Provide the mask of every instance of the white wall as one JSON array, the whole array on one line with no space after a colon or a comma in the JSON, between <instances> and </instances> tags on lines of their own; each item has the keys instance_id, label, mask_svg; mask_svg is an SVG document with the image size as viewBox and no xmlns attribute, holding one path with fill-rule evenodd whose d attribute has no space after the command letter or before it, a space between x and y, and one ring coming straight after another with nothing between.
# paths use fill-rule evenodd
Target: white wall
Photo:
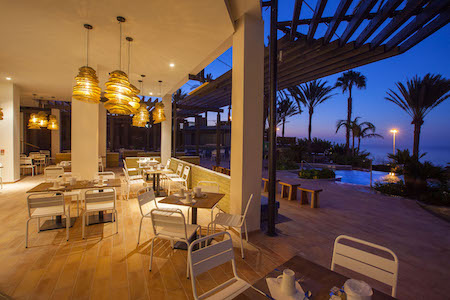
<instances>
[{"instance_id":1,"label":"white wall","mask_svg":"<svg viewBox=\"0 0 450 300\"><path fill-rule=\"evenodd\" d=\"M99 153L98 155L102 157L106 157L107 145L107 111L102 102L99 105ZM106 159L103 160L106 161Z\"/></svg>"},{"instance_id":2,"label":"white wall","mask_svg":"<svg viewBox=\"0 0 450 300\"><path fill-rule=\"evenodd\" d=\"M61 152L60 139L61 129L61 125L60 110L58 109L51 109L51 114L55 116L57 121L59 125L59 129L57 130L51 130L51 157L55 157L56 153L60 153Z\"/></svg>"},{"instance_id":3,"label":"white wall","mask_svg":"<svg viewBox=\"0 0 450 300\"><path fill-rule=\"evenodd\" d=\"M81 179L88 180L94 179L98 171L99 128L99 105L73 100L72 105L71 134L71 148L72 170L73 173L81 176Z\"/></svg>"},{"instance_id":4,"label":"white wall","mask_svg":"<svg viewBox=\"0 0 450 300\"><path fill-rule=\"evenodd\" d=\"M0 83L0 106L3 110L3 120L0 120L0 149L4 151L4 155L0 155L0 161L3 165L2 176L4 182L13 182L20 179L20 89L14 84L10 82L6 82L4 83Z\"/></svg>"},{"instance_id":5,"label":"white wall","mask_svg":"<svg viewBox=\"0 0 450 300\"><path fill-rule=\"evenodd\" d=\"M167 160L171 157L172 143L172 102L171 104L172 99L172 95L165 95L162 99L163 105L164 103L164 108L166 120L161 123L161 164L165 164Z\"/></svg>"}]
</instances>

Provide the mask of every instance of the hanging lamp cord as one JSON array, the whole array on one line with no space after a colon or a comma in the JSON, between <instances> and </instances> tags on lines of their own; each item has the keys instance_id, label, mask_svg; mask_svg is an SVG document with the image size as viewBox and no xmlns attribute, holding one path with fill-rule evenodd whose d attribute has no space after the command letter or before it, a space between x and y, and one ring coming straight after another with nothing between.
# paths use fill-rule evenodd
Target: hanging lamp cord
<instances>
[{"instance_id":1,"label":"hanging lamp cord","mask_svg":"<svg viewBox=\"0 0 450 300\"><path fill-rule=\"evenodd\" d=\"M119 70L121 70L121 66L122 50L122 45L121 41L122 37L122 22L119 22L120 29L119 46Z\"/></svg>"},{"instance_id":2,"label":"hanging lamp cord","mask_svg":"<svg viewBox=\"0 0 450 300\"><path fill-rule=\"evenodd\" d=\"M130 68L131 52L131 41L128 41L128 68L127 72L130 77Z\"/></svg>"},{"instance_id":3,"label":"hanging lamp cord","mask_svg":"<svg viewBox=\"0 0 450 300\"><path fill-rule=\"evenodd\" d=\"M89 29L86 29L87 33L86 34L86 66L90 65L89 64L88 57L89 59Z\"/></svg>"}]
</instances>

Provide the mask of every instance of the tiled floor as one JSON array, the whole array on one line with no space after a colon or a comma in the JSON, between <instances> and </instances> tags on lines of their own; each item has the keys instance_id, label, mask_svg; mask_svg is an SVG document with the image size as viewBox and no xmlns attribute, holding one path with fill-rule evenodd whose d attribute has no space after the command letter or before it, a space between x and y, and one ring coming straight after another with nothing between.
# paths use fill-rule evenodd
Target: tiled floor
<instances>
[{"instance_id":1,"label":"tiled floor","mask_svg":"<svg viewBox=\"0 0 450 300\"><path fill-rule=\"evenodd\" d=\"M16 299L166 299L179 299L192 298L190 281L186 279L186 251L180 250L173 251L167 242L156 242L153 272L148 271L151 230L149 220L145 223L141 246L136 246L140 216L136 200L119 200L119 234L114 234L113 224L95 225L88 227L86 241L81 238L81 223L79 219L70 232L70 240L66 243L64 231L60 230L37 233L35 222L31 222L29 248L24 247L26 212L26 191L43 179L39 176L25 178L18 183L5 185L0 192L0 218L2 225L0 233L0 291ZM306 186L319 186L325 190L321 195L321 209L302 208L297 201L281 200L281 223L277 224L278 236L269 237L262 233L255 233L250 236L251 244L246 246L246 259L242 260L239 255L238 241L233 233L239 275L252 283L294 255L298 254L329 268L333 241L337 235L346 234L368 240L391 248L398 256L400 260L398 295L399 299L448 299L447 287L450 277L450 225L424 211L413 201L373 194L362 188L327 182L302 182ZM227 264L203 275L197 280L200 293L225 280L232 270ZM199 212L199 224L204 225L208 223L209 212ZM370 281L374 287L389 293L389 288ZM280 178L289 174L281 172ZM339 270L348 276L352 274Z\"/></svg>"}]
</instances>

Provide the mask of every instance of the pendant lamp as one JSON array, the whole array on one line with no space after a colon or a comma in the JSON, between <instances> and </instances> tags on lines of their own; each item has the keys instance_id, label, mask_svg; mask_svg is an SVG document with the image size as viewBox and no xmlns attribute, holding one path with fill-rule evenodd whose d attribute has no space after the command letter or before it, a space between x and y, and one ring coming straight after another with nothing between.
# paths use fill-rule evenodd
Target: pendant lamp
<instances>
[{"instance_id":1,"label":"pendant lamp","mask_svg":"<svg viewBox=\"0 0 450 300\"><path fill-rule=\"evenodd\" d=\"M164 111L164 105L161 100L161 102L156 102L152 115L154 122L154 124L160 123L166 120L165 114ZM161 86L162 82L160 79L159 83L160 87L160 97L161 95Z\"/></svg>"},{"instance_id":2,"label":"pendant lamp","mask_svg":"<svg viewBox=\"0 0 450 300\"><path fill-rule=\"evenodd\" d=\"M122 43L122 23L125 22L125 18L119 16L117 19L119 22L120 29L119 50L119 70L112 71L109 75L110 75L109 79L106 83L106 88L104 96L108 99L104 105L109 112L113 114L128 115L133 114L134 108L130 106L130 102L133 102L134 91L129 81L128 76L125 72L121 71Z\"/></svg>"},{"instance_id":3,"label":"pendant lamp","mask_svg":"<svg viewBox=\"0 0 450 300\"><path fill-rule=\"evenodd\" d=\"M147 106L145 103L141 103L138 111L137 114L134 115L132 121L132 125L136 127L145 127L148 122L149 122L149 111L147 110ZM139 80L139 81L141 84L141 91L143 91L143 80ZM143 79L145 76L145 75L141 75Z\"/></svg>"},{"instance_id":4,"label":"pendant lamp","mask_svg":"<svg viewBox=\"0 0 450 300\"><path fill-rule=\"evenodd\" d=\"M133 112L131 113L135 114L137 113L140 107L140 98L137 96L140 92L139 88L138 90L130 81L130 84L133 94L131 98L133 98L132 99L129 104ZM131 43L134 39L130 37L125 37L128 42L128 66L127 70L128 74L132 74L130 72L131 52Z\"/></svg>"},{"instance_id":5,"label":"pendant lamp","mask_svg":"<svg viewBox=\"0 0 450 300\"><path fill-rule=\"evenodd\" d=\"M89 35L89 31L94 27L88 24L83 24L87 31L86 38L86 66L79 67L79 73L75 78L76 84L73 88L73 99L89 103L100 103L101 94L101 90L99 86L99 81L96 74L96 71L92 68L88 66Z\"/></svg>"},{"instance_id":6,"label":"pendant lamp","mask_svg":"<svg viewBox=\"0 0 450 300\"><path fill-rule=\"evenodd\" d=\"M58 122L56 118L56 116L52 115L50 115L49 118L47 129L52 130L59 130L59 126Z\"/></svg>"},{"instance_id":7,"label":"pendant lamp","mask_svg":"<svg viewBox=\"0 0 450 300\"><path fill-rule=\"evenodd\" d=\"M28 122L28 129L41 129L41 127L39 125L39 119L35 113L32 113Z\"/></svg>"},{"instance_id":8,"label":"pendant lamp","mask_svg":"<svg viewBox=\"0 0 450 300\"><path fill-rule=\"evenodd\" d=\"M41 111L37 114L38 121L38 125L42 128L42 127L46 127L48 126L48 122L47 115L45 112Z\"/></svg>"},{"instance_id":9,"label":"pendant lamp","mask_svg":"<svg viewBox=\"0 0 450 300\"><path fill-rule=\"evenodd\" d=\"M4 109L0 108L0 120L3 120L3 110Z\"/></svg>"}]
</instances>

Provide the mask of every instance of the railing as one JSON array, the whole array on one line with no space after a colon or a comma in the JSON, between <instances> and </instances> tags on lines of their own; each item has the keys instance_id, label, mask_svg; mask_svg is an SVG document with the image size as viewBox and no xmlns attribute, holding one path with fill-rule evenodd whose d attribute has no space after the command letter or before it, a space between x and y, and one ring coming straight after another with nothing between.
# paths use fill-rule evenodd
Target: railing
<instances>
[{"instance_id":1,"label":"railing","mask_svg":"<svg viewBox=\"0 0 450 300\"><path fill-rule=\"evenodd\" d=\"M301 163L301 170L303 170L304 164L304 163L308 165L311 169L314 169L314 167L304 160L302 160Z\"/></svg>"}]
</instances>

